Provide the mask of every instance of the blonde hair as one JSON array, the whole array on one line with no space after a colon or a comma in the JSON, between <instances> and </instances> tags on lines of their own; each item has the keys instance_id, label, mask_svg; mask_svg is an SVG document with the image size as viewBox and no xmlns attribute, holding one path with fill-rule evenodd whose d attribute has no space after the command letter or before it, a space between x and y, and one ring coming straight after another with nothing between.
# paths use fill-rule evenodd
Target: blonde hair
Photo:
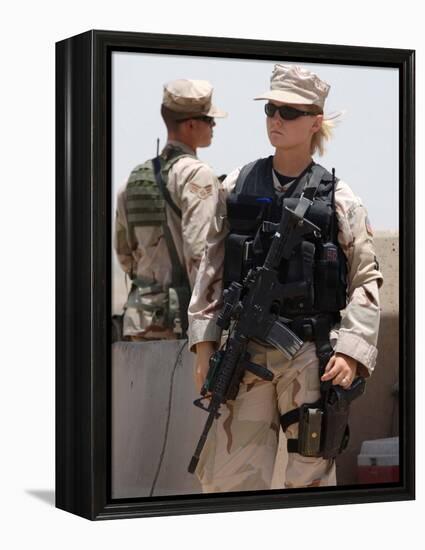
<instances>
[{"instance_id":1,"label":"blonde hair","mask_svg":"<svg viewBox=\"0 0 425 550\"><path fill-rule=\"evenodd\" d=\"M320 130L315 133L312 137L310 148L310 151L313 156L317 151L320 156L323 156L325 149L325 142L331 139L333 135L333 131L336 125L336 121L335 118L331 118L327 119L323 119L323 121Z\"/></svg>"}]
</instances>

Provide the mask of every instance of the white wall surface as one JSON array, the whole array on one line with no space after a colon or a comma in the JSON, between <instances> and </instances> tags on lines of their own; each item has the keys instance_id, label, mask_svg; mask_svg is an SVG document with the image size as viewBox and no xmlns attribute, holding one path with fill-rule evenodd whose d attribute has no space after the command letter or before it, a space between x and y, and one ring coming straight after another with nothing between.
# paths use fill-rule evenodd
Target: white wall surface
<instances>
[{"instance_id":1,"label":"white wall surface","mask_svg":"<svg viewBox=\"0 0 425 550\"><path fill-rule=\"evenodd\" d=\"M0 544L7 549L23 548L46 549L90 548L113 549L135 546L145 548L214 548L213 531L225 529L226 548L305 548L313 543L314 535L325 531L346 550L379 546L394 549L414 547L414 540L422 540L424 492L424 399L418 400L417 442L418 446L417 502L379 504L114 521L93 524L53 508L51 504L54 484L54 92L54 42L92 28L104 29L203 35L417 49L418 144L417 205L424 204L424 127L423 27L419 3L414 0L378 2L359 0L355 2L307 1L301 4L270 0L266 3L250 2L202 3L198 0L150 2L96 0L67 2L40 0L3 3L0 21L1 69L0 103L2 206L0 225L3 261L0 281L2 342L0 360L2 372L0 391L1 446L1 515ZM424 215L419 211L417 273L423 275L424 259L420 246L424 229ZM418 288L418 341L424 334L423 291ZM417 374L418 395L423 395L424 379L422 361L419 355ZM330 548L318 539L314 544L319 548Z\"/></svg>"}]
</instances>

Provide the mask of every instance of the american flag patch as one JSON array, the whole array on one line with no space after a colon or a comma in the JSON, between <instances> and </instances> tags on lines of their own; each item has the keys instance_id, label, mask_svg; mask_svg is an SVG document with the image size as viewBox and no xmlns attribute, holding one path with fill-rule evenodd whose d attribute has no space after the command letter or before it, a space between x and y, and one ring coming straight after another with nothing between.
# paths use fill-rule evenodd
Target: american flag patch
<instances>
[{"instance_id":1,"label":"american flag patch","mask_svg":"<svg viewBox=\"0 0 425 550\"><path fill-rule=\"evenodd\" d=\"M335 248L327 248L326 251L326 260L330 262L336 262L337 260L337 249Z\"/></svg>"}]
</instances>

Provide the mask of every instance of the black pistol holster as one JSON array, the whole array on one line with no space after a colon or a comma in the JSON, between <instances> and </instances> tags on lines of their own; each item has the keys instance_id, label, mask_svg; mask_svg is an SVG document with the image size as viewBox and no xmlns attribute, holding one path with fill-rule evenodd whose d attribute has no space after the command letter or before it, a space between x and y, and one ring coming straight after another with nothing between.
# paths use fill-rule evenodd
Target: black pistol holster
<instances>
[{"instance_id":1,"label":"black pistol holster","mask_svg":"<svg viewBox=\"0 0 425 550\"><path fill-rule=\"evenodd\" d=\"M304 404L297 408L281 416L281 425L284 432L294 423L299 422L298 439L288 439L288 452L310 457L319 457L330 459L335 457L347 448L349 440L349 428L348 423L350 403L364 393L366 379L359 377L353 383L347 391L340 386L334 386L331 381L320 383L321 396L316 402ZM331 323L329 316L324 315L308 320L303 319L303 330L310 333L316 344L316 351L319 361L319 378L323 375L326 366L333 353L329 338ZM311 324L311 329L306 328L309 320Z\"/></svg>"}]
</instances>

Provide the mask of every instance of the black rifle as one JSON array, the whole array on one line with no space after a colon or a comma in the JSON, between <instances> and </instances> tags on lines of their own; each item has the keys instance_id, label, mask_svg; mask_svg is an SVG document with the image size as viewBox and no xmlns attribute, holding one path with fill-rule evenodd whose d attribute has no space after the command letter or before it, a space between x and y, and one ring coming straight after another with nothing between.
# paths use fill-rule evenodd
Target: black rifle
<instances>
[{"instance_id":1,"label":"black rifle","mask_svg":"<svg viewBox=\"0 0 425 550\"><path fill-rule=\"evenodd\" d=\"M195 405L207 411L209 415L188 469L189 473L194 473L213 421L220 416L219 409L221 405L236 398L245 370L249 370L265 380L273 380L273 375L267 368L251 363L247 347L250 340L255 339L269 344L280 350L289 359L293 358L304 342L284 324L286 320L279 317L282 301L288 294L288 287L279 281L279 267L282 260L288 260L294 249L301 241L304 236L314 232L320 237L320 229L304 218L312 202L302 195L294 211L284 206L279 224L267 223L269 233L272 224L275 232L263 266L251 269L242 284L233 281L224 293L224 303L217 320L217 325L224 329L228 329L231 321L235 321L224 348L214 353L210 359L210 366L205 383L201 391L202 397L194 402ZM205 407L204 400L209 404Z\"/></svg>"}]
</instances>

